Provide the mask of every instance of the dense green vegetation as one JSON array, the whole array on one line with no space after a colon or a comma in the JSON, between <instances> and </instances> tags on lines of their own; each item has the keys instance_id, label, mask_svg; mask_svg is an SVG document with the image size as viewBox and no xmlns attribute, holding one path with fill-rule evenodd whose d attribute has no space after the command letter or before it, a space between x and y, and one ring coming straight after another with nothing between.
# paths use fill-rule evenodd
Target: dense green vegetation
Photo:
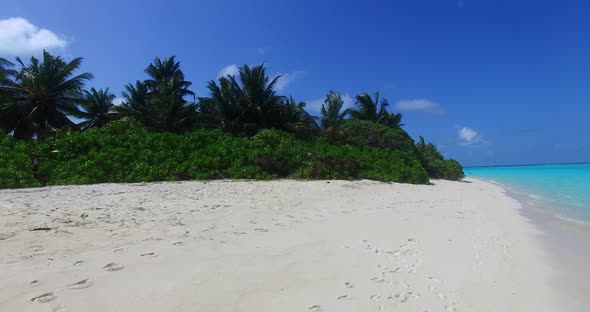
<instances>
[{"instance_id":1,"label":"dense green vegetation","mask_svg":"<svg viewBox=\"0 0 590 312\"><path fill-rule=\"evenodd\" d=\"M452 159L445 160L441 153L437 150L436 146L431 143L426 144L423 137L419 136L419 141L416 145L418 152L418 156L423 167L429 176L433 178L456 180L463 178L464 174L461 165L456 160Z\"/></svg>"},{"instance_id":2,"label":"dense green vegetation","mask_svg":"<svg viewBox=\"0 0 590 312\"><path fill-rule=\"evenodd\" d=\"M0 133L0 188L44 185L229 178L236 179L269 179L286 177L301 179L369 179L413 183L428 183L428 177L457 180L463 177L462 167L455 160L445 160L433 144L426 144L423 138L416 144L402 128L401 115L387 110L388 102L376 93L372 98L367 92L357 96L355 108L343 109L343 100L339 93L330 91L327 95L319 117L313 117L306 110L304 102L276 94L275 85L280 77L268 78L264 66L242 66L237 77L229 76L208 82L209 96L196 98L175 57L154 60L145 70L148 79L126 85L122 104L114 105L115 96L106 89L82 89L93 76L89 73L75 74L83 59L77 58L69 62L45 52L42 59L31 58L29 65L17 58L19 67L4 59L0 59L0 128L5 134ZM71 116L83 121L77 124L72 121Z\"/></svg>"}]
</instances>

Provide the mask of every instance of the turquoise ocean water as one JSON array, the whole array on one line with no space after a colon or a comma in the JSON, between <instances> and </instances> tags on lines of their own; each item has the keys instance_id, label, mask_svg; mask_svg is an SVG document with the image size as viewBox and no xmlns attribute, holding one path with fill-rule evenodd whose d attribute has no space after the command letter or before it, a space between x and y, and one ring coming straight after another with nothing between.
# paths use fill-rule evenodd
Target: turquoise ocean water
<instances>
[{"instance_id":1,"label":"turquoise ocean water","mask_svg":"<svg viewBox=\"0 0 590 312\"><path fill-rule=\"evenodd\" d=\"M469 167L464 170L467 177L471 177L494 182L507 186L510 190L521 195L526 195L538 202L541 207L561 218L590 224L590 164L561 164L559 165L502 166L496 167Z\"/></svg>"}]
</instances>

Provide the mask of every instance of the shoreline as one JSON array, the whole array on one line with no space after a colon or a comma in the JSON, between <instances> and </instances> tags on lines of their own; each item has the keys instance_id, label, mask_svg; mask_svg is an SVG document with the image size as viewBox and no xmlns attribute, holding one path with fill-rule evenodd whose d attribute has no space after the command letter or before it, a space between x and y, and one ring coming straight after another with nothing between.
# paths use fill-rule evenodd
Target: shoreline
<instances>
[{"instance_id":1,"label":"shoreline","mask_svg":"<svg viewBox=\"0 0 590 312\"><path fill-rule=\"evenodd\" d=\"M554 282L559 289L572 298L563 309L569 311L581 311L587 308L587 303L578 302L580 298L584 298L590 291L590 284L586 281L590 280L590 271L587 266L587 259L590 259L590 224L585 221L562 215L554 206L559 204L545 200L537 195L520 190L516 187L508 186L496 181L491 182L480 178L469 177L473 179L494 184L506 190L507 194L522 205L521 214L532 222L544 235L539 236L539 240L549 255L554 266L559 268Z\"/></svg>"},{"instance_id":2,"label":"shoreline","mask_svg":"<svg viewBox=\"0 0 590 312\"><path fill-rule=\"evenodd\" d=\"M0 191L0 310L52 311L192 311L196 308L209 311L497 311L560 311L588 299L563 291L555 282L559 273L540 240L545 234L529 219L523 215L524 207L497 185L468 177L467 183L433 180L433 185L414 185L366 181L226 181L66 186Z\"/></svg>"}]
</instances>

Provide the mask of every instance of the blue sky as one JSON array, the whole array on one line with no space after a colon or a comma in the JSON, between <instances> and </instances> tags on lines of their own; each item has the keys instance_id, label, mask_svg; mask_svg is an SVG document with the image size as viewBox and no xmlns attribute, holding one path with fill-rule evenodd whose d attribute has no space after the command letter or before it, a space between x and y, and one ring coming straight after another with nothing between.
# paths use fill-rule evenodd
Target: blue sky
<instances>
[{"instance_id":1,"label":"blue sky","mask_svg":"<svg viewBox=\"0 0 590 312\"><path fill-rule=\"evenodd\" d=\"M155 56L166 57L175 54L198 96L206 96L205 82L217 77L224 69L231 72L233 65L266 63L270 74L284 74L280 88L282 93L307 102L310 110L317 112L323 96L330 90L342 92L350 106L356 93L378 91L390 101L392 111L402 111L406 130L415 138L421 135L438 146L446 156L456 158L465 165L480 165L590 161L590 3L565 1L337 1L169 1L54 1L4 0L0 14L0 56L11 58L16 54L27 58L44 47L67 58L81 56L85 58L82 70L94 73L95 78L89 86L108 88L119 96L125 84L145 77L143 70Z\"/></svg>"}]
</instances>

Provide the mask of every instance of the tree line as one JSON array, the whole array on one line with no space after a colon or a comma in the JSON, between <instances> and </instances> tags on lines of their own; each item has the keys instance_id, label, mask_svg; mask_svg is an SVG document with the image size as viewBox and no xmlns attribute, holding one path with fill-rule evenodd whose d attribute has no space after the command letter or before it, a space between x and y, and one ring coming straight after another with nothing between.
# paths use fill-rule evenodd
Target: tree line
<instances>
[{"instance_id":1,"label":"tree line","mask_svg":"<svg viewBox=\"0 0 590 312\"><path fill-rule=\"evenodd\" d=\"M148 79L128 84L122 94L123 101L119 106L113 103L116 96L107 89L94 89L84 90L84 86L95 77L90 73L76 73L82 62L82 58L76 58L68 62L45 51L41 60L32 56L28 64L16 57L16 64L0 57L0 124L2 129L19 139L42 138L59 129L84 130L94 127L101 127L114 120L127 117L137 121L150 130L180 133L198 128L220 128L235 135L250 136L262 129L278 129L304 137L323 135L330 138L335 136L345 118L365 120L391 127L401 127L401 114L388 111L389 101L380 97L378 91L373 97L367 93L356 95L356 108L343 110L343 101L340 93L329 91L321 108L321 118L314 117L307 111L305 102L298 102L292 97L278 95L274 87L281 76L271 78L267 75L265 65L253 66L243 65L236 76L229 75L207 82L209 97L196 97L194 92L190 90L192 83L186 80L185 76L174 56L162 59L157 57L145 70ZM75 125L70 116L84 121Z\"/></svg>"},{"instance_id":2,"label":"tree line","mask_svg":"<svg viewBox=\"0 0 590 312\"><path fill-rule=\"evenodd\" d=\"M323 178L359 178L416 183L426 183L429 177L457 180L463 177L462 167L454 160L445 160L436 147L422 138L416 144L402 128L402 115L388 110L389 103L376 92L372 95L365 92L356 96L354 107L345 109L343 98L338 92L330 91L326 94L319 116L313 116L307 111L305 102L296 101L293 97L276 94L276 85L281 76L269 77L264 66L240 66L237 75L229 75L207 82L208 96L197 98L175 57L156 58L146 68L147 79L127 84L122 94L122 103L115 105L116 96L107 89L84 88L94 78L91 73L79 73L82 57L68 61L44 51L40 60L32 56L27 64L18 57L14 63L0 57L0 130L5 133L0 140L0 187L16 187L55 184L114 182L130 182L203 178L274 178L278 177Z\"/></svg>"}]
</instances>

